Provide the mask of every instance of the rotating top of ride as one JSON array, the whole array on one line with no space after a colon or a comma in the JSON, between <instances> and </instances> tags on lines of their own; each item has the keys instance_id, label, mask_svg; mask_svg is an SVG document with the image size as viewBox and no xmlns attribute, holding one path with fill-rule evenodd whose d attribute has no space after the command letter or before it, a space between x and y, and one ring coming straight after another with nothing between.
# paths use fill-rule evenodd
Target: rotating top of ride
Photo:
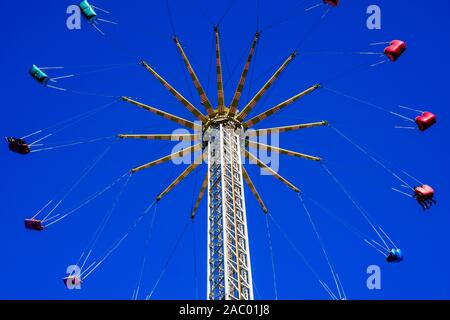
<instances>
[{"instance_id":1,"label":"rotating top of ride","mask_svg":"<svg viewBox=\"0 0 450 320\"><path fill-rule=\"evenodd\" d=\"M236 115L230 115L228 111L227 110L223 112L221 112L217 111L205 120L202 124L202 132L204 133L210 129L211 128L216 128L221 124L235 129L239 129L243 130L244 128L243 122L238 120Z\"/></svg>"},{"instance_id":2,"label":"rotating top of ride","mask_svg":"<svg viewBox=\"0 0 450 320\"><path fill-rule=\"evenodd\" d=\"M211 139L211 137L216 135L221 125L229 130L233 130L240 137L241 143L245 143L245 130L243 125L241 121L237 120L236 117L231 116L227 113L219 113L217 112L214 116L208 119L202 126L202 135L203 149L205 149Z\"/></svg>"}]
</instances>

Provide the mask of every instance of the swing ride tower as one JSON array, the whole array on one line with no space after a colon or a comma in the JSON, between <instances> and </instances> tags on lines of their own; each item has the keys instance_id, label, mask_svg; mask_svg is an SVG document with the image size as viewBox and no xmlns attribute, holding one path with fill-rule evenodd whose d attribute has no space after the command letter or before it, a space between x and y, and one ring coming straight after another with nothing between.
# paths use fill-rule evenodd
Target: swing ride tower
<instances>
[{"instance_id":1,"label":"swing ride tower","mask_svg":"<svg viewBox=\"0 0 450 320\"><path fill-rule=\"evenodd\" d=\"M246 62L230 105L225 105L219 30L214 28L215 42L217 89L217 108L213 107L177 37L174 40L199 96L201 105L206 109L207 114L203 113L189 101L160 75L145 60L140 63L199 121L193 122L179 117L127 97L122 97L123 101L127 102L193 130L194 134L120 134L119 138L157 140L187 140L193 142L191 146L131 170L134 173L193 153L197 153L193 162L165 189L156 197L157 202L162 199L206 160L208 166L206 175L201 186L200 191L191 213L191 219L195 218L204 194L208 196L207 223L207 236L208 240L207 255L207 300L250 300L254 299L244 188L245 182L266 215L268 210L243 165L245 159L247 163L256 165L297 193L299 189L272 169L249 150L264 150L320 162L320 158L260 143L255 141L260 136L328 125L326 121L274 128L255 130L249 130L253 126L319 88L317 84L248 120L248 115L296 56L295 52L289 56L248 103L239 111L238 107L259 38L259 33L255 34Z\"/></svg>"},{"instance_id":2,"label":"swing ride tower","mask_svg":"<svg viewBox=\"0 0 450 320\"><path fill-rule=\"evenodd\" d=\"M208 140L208 253L208 270L207 295L209 300L253 300L253 289L246 212L243 178L243 170L241 156L241 145L243 141L243 130L235 128L235 123L226 121L215 125L209 129Z\"/></svg>"},{"instance_id":3,"label":"swing ride tower","mask_svg":"<svg viewBox=\"0 0 450 320\"><path fill-rule=\"evenodd\" d=\"M206 127L203 136L203 141L207 141L208 169L207 177L208 183L208 226L207 235L208 239L207 270L207 300L253 300L253 290L250 255L243 179L242 152L245 141L242 123L235 119L229 109L225 107L220 45L220 39L218 28L215 28L216 48L216 60L218 103L217 113L212 117L210 128ZM241 95L238 88L234 100Z\"/></svg>"}]
</instances>

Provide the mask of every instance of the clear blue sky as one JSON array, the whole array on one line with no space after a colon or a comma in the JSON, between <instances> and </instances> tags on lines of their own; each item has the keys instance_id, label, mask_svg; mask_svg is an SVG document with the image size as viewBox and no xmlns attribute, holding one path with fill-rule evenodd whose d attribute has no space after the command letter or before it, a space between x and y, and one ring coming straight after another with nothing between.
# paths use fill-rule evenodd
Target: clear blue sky
<instances>
[{"instance_id":1,"label":"clear blue sky","mask_svg":"<svg viewBox=\"0 0 450 320\"><path fill-rule=\"evenodd\" d=\"M352 54L359 51L373 51L369 43L401 39L406 40L410 48L398 62L364 69L329 83L332 88L392 109L401 104L436 112L439 124L426 132L393 129L403 121L390 115L321 90L261 124L260 128L321 120L328 120L349 136L435 188L438 205L425 214L413 200L390 190L399 182L327 127L286 134L281 137L281 147L324 157L329 167L404 251L405 261L397 265L387 265L382 256L314 206L310 208L350 299L450 299L450 280L448 255L450 212L447 196L449 188L448 109L447 81L450 70L448 60L449 3L445 1L343 1L339 8L332 10L314 34L305 41L299 51L300 55L272 89L270 95L254 112L259 112L313 84L331 78L359 64L380 61L377 57ZM183 117L192 118L162 86L136 63L143 57L188 97L195 90L184 81L185 72L173 42L165 1L128 1L124 3L98 0L95 4L111 11L105 18L119 22L118 26L103 25L107 36L103 37L84 22L81 30L71 31L65 27L67 1L26 2L2 1L0 7L5 14L0 23L2 77L0 84L2 99L1 136L22 136L109 102L109 98L59 92L39 86L26 73L33 63L43 66L93 66L117 64L130 66L67 80L60 85L76 90L116 96L129 95ZM66 267L76 262L111 203L118 190L114 189L63 222L41 233L25 231L22 219L31 216L48 201L69 188L91 161L109 142L102 142L22 156L9 152L5 144L0 151L1 173L2 230L0 234L1 262L0 299L130 299L135 287L149 223L148 217L109 259L76 291L67 291L62 282ZM207 86L209 65L213 52L212 28L229 6L229 1L172 0L175 29L211 98L215 100L213 73ZM193 200L205 172L204 168L179 185L159 206L141 292L147 294L151 289L178 235L188 219ZM296 195L270 176L259 177L256 168L250 168L250 173L271 212L327 283L332 281L320 249ZM122 132L165 133L177 128L171 122L124 103L118 103L107 110L49 139L53 143L114 135ZM93 255L102 254L128 227L152 200L183 168L169 163L134 175ZM62 207L67 209L133 167L169 153L173 144L169 142L119 141L101 163L66 200ZM371 234L370 228L342 192L320 166L301 159L281 157L280 173L341 217L365 233ZM250 42L256 29L256 1L236 1L221 24L227 102L231 98ZM252 94L304 36L324 10L320 7L306 14L299 14L285 23L263 32L254 69ZM313 276L276 229L272 228L279 297L286 299L328 299ZM155 299L196 299L192 233L190 228L154 294ZM274 298L264 216L250 192L246 191L253 274L260 298ZM196 247L200 298L206 298L206 204L204 200L196 220ZM290 11L299 1L274 1L262 0L259 25L263 28ZM365 27L366 9L371 4L379 4L382 10L382 31L370 31ZM382 267L382 291L369 291L366 287L366 268L374 263ZM93 68L69 68L67 72L84 72L99 69ZM320 1L307 0L304 8Z\"/></svg>"}]
</instances>

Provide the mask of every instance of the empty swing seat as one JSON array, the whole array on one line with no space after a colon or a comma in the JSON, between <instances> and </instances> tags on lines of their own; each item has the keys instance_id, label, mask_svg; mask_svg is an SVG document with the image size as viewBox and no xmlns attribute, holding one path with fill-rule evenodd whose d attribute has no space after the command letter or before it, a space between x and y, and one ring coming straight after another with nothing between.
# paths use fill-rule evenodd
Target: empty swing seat
<instances>
[{"instance_id":1,"label":"empty swing seat","mask_svg":"<svg viewBox=\"0 0 450 320\"><path fill-rule=\"evenodd\" d=\"M402 261L403 259L403 255L401 249L397 249L392 249L389 253L389 254L386 259L388 263L398 263Z\"/></svg>"},{"instance_id":2,"label":"empty swing seat","mask_svg":"<svg viewBox=\"0 0 450 320\"><path fill-rule=\"evenodd\" d=\"M421 200L428 199L433 199L435 194L434 190L431 186L427 185L423 185L419 187L416 187L414 191L418 199L423 199Z\"/></svg>"},{"instance_id":3,"label":"empty swing seat","mask_svg":"<svg viewBox=\"0 0 450 320\"><path fill-rule=\"evenodd\" d=\"M436 124L437 120L436 115L430 112L423 112L421 116L418 116L415 120L416 124L417 124L420 131L424 131L426 130L435 124Z\"/></svg>"},{"instance_id":4,"label":"empty swing seat","mask_svg":"<svg viewBox=\"0 0 450 320\"><path fill-rule=\"evenodd\" d=\"M63 280L63 281L67 288L73 287L71 288L76 287L80 285L82 281L81 280L79 277L72 275L71 276L65 277Z\"/></svg>"},{"instance_id":5,"label":"empty swing seat","mask_svg":"<svg viewBox=\"0 0 450 320\"><path fill-rule=\"evenodd\" d=\"M393 40L388 47L385 48L384 53L389 59L393 62L397 61L400 56L406 51L407 47L406 43L404 41L398 40Z\"/></svg>"},{"instance_id":6,"label":"empty swing seat","mask_svg":"<svg viewBox=\"0 0 450 320\"><path fill-rule=\"evenodd\" d=\"M340 0L323 0L324 3L329 5L333 7L337 7L339 4Z\"/></svg>"},{"instance_id":7,"label":"empty swing seat","mask_svg":"<svg viewBox=\"0 0 450 320\"><path fill-rule=\"evenodd\" d=\"M92 22L97 18L97 14L92 6L93 5L90 5L88 1L84 0L80 3L79 7L83 15L87 20L87 21Z\"/></svg>"},{"instance_id":8,"label":"empty swing seat","mask_svg":"<svg viewBox=\"0 0 450 320\"><path fill-rule=\"evenodd\" d=\"M25 140L19 138L7 137L6 140L8 143L8 148L12 151L21 154L25 155L30 153L31 151L30 147L29 146L26 142Z\"/></svg>"},{"instance_id":9,"label":"empty swing seat","mask_svg":"<svg viewBox=\"0 0 450 320\"><path fill-rule=\"evenodd\" d=\"M36 65L32 65L31 69L30 67L29 73L37 82L41 84L46 85L50 79L47 74L38 67Z\"/></svg>"},{"instance_id":10,"label":"empty swing seat","mask_svg":"<svg viewBox=\"0 0 450 320\"><path fill-rule=\"evenodd\" d=\"M42 225L42 221L34 219L25 219L24 224L25 224L25 228L29 230L38 231L42 231L44 230L44 226Z\"/></svg>"}]
</instances>

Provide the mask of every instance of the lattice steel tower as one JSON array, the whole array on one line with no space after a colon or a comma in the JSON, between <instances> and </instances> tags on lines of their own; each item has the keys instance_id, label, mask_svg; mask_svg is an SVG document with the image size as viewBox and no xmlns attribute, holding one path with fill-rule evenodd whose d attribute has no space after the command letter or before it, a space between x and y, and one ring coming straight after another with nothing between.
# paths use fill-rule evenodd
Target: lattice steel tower
<instances>
[{"instance_id":1,"label":"lattice steel tower","mask_svg":"<svg viewBox=\"0 0 450 320\"><path fill-rule=\"evenodd\" d=\"M241 145L243 141L243 131L234 127L234 123L225 122L214 126L210 129L208 149L208 268L208 299L215 300L253 300L253 291L249 246L243 180L243 171L241 157Z\"/></svg>"}]
</instances>

